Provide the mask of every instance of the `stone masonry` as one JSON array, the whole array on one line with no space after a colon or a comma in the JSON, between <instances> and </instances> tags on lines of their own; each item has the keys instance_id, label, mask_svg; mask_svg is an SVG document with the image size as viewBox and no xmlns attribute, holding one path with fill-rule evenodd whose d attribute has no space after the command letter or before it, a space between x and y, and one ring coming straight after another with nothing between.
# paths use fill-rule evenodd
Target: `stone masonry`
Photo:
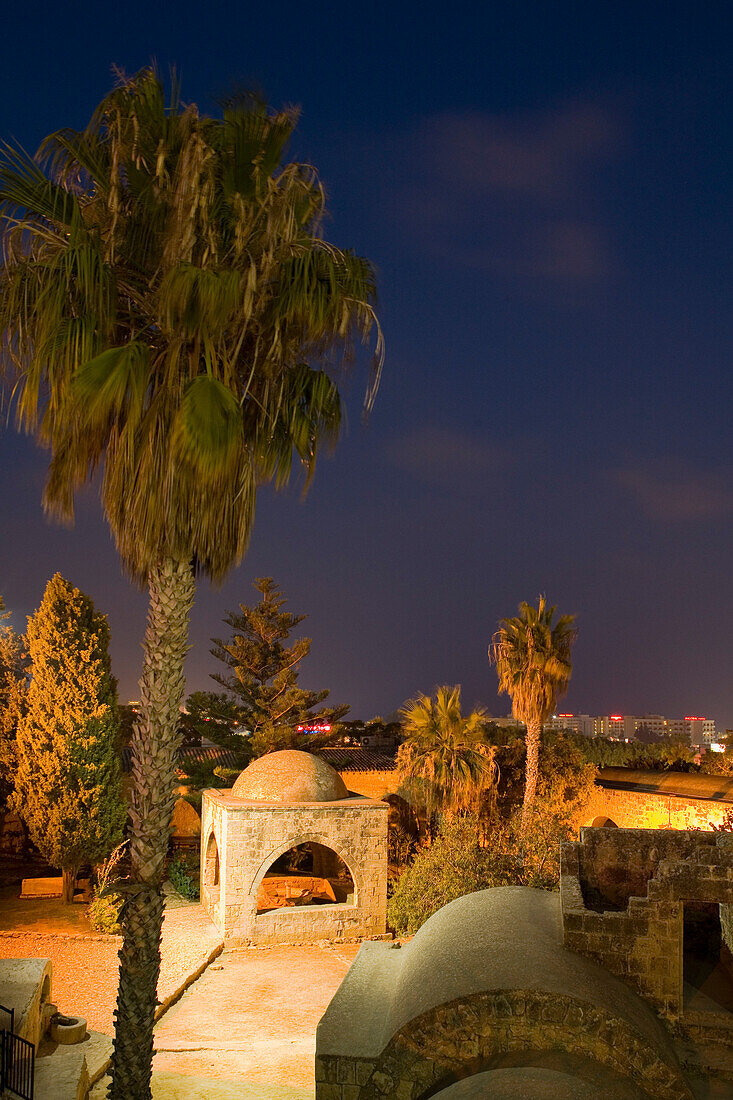
<instances>
[{"instance_id":1,"label":"stone masonry","mask_svg":"<svg viewBox=\"0 0 733 1100\"><path fill-rule=\"evenodd\" d=\"M201 862L202 866L202 901L229 943L264 944L356 940L384 935L386 925L387 847L388 804L357 796L326 802L276 803L239 799L226 790L205 790L202 802ZM257 890L268 869L285 851L311 841L332 850L346 863L354 883L354 902L288 907L257 913Z\"/></svg>"},{"instance_id":2,"label":"stone masonry","mask_svg":"<svg viewBox=\"0 0 733 1100\"><path fill-rule=\"evenodd\" d=\"M677 1020L683 1013L683 916L685 903L719 903L724 936L730 937L729 907L733 904L733 852L730 833L660 830L584 829L579 840L562 846L561 895L565 944L568 948L596 960L614 974L632 983L668 1020Z\"/></svg>"}]
</instances>

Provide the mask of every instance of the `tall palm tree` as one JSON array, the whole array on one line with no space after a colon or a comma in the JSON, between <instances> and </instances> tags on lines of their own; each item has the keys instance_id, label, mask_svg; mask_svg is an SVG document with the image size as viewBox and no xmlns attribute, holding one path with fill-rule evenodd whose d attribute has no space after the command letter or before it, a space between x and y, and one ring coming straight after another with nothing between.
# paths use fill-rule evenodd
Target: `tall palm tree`
<instances>
[{"instance_id":1,"label":"tall palm tree","mask_svg":"<svg viewBox=\"0 0 733 1100\"><path fill-rule=\"evenodd\" d=\"M438 686L434 699L424 694L407 702L401 711L404 740L398 751L397 764L398 781L406 786L416 787L424 799L429 820L435 810L442 810L451 815L475 808L481 793L496 782L495 748L488 744L485 737L486 713L480 707L467 716L461 714L461 687Z\"/></svg>"},{"instance_id":2,"label":"tall palm tree","mask_svg":"<svg viewBox=\"0 0 733 1100\"><path fill-rule=\"evenodd\" d=\"M103 508L127 572L150 591L138 717L132 740L131 831L111 1095L116 1100L149 1099L163 904L162 884L173 801L173 783L188 627L197 574L219 581L245 553L253 523L256 487L261 482L287 483L296 456L310 478L321 438L335 442L340 422L339 393L329 370L352 356L355 342L377 338L366 407L374 400L383 348L374 309L375 281L370 262L330 245L321 234L325 195L314 168L284 161L284 150L298 118L295 111L272 112L257 98L239 95L224 104L220 118L203 117L194 105L182 105L174 88L168 103L158 74L147 68L119 84L100 104L85 131L61 130L46 139L35 158L7 145L0 156L0 212L5 224L0 316L6 362L11 363L19 422L51 449L44 501L48 509L70 519L75 489L100 471Z\"/></svg>"},{"instance_id":3,"label":"tall palm tree","mask_svg":"<svg viewBox=\"0 0 733 1100\"><path fill-rule=\"evenodd\" d=\"M556 707L556 702L566 692L572 672L571 653L577 632L573 626L575 615L561 616L554 621L556 606L549 606L543 594L539 599L537 608L525 602L519 603L519 616L502 620L489 648L489 659L496 666L500 692L511 696L514 717L526 725L526 757L525 786L522 816L522 829L526 828L535 796L538 776L541 729Z\"/></svg>"}]
</instances>

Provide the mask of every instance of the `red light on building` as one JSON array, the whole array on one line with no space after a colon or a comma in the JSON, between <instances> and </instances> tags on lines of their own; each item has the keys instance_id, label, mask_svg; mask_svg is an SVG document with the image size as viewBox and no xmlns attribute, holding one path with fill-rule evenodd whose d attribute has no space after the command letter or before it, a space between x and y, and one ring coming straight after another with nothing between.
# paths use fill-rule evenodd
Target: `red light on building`
<instances>
[{"instance_id":1,"label":"red light on building","mask_svg":"<svg viewBox=\"0 0 733 1100\"><path fill-rule=\"evenodd\" d=\"M611 721L621 721L623 720L623 716L621 715L611 715L609 716Z\"/></svg>"},{"instance_id":2,"label":"red light on building","mask_svg":"<svg viewBox=\"0 0 733 1100\"><path fill-rule=\"evenodd\" d=\"M315 733L327 733L331 732L331 724L324 724L322 725L297 725L297 732L308 733L306 734Z\"/></svg>"},{"instance_id":3,"label":"red light on building","mask_svg":"<svg viewBox=\"0 0 733 1100\"><path fill-rule=\"evenodd\" d=\"M706 721L707 719L703 716L686 716L683 721Z\"/></svg>"}]
</instances>

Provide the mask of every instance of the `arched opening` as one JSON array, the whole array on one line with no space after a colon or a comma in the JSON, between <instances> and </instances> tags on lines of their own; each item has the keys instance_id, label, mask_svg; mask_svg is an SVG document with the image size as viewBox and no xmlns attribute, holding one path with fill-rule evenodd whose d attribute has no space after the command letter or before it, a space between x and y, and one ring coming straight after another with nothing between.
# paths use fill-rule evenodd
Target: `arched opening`
<instances>
[{"instance_id":1,"label":"arched opening","mask_svg":"<svg viewBox=\"0 0 733 1100\"><path fill-rule=\"evenodd\" d=\"M602 815L595 818L592 822L590 827L597 828L618 828L617 824L607 816Z\"/></svg>"},{"instance_id":2,"label":"arched opening","mask_svg":"<svg viewBox=\"0 0 733 1100\"><path fill-rule=\"evenodd\" d=\"M281 908L317 905L352 904L355 896L354 880L346 864L333 849L315 842L306 842L290 848L273 862L260 883L257 896L257 914Z\"/></svg>"},{"instance_id":3,"label":"arched opening","mask_svg":"<svg viewBox=\"0 0 733 1100\"><path fill-rule=\"evenodd\" d=\"M213 831L209 837L206 850L205 857L203 877L203 883L204 887L211 888L218 886L220 879L220 865L218 847Z\"/></svg>"}]
</instances>

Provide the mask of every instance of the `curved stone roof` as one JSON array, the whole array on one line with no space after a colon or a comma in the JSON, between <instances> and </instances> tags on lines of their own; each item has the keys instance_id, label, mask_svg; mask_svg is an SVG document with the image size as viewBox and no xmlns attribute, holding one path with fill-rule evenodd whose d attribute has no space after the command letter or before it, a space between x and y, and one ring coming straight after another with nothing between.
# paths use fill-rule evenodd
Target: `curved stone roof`
<instances>
[{"instance_id":1,"label":"curved stone roof","mask_svg":"<svg viewBox=\"0 0 733 1100\"><path fill-rule=\"evenodd\" d=\"M530 1097L534 1100L598 1100L599 1096L606 1100L647 1100L648 1094L638 1089L630 1081L623 1081L605 1067L602 1076L591 1073L589 1078L587 1067L583 1067L584 1077L580 1078L574 1074L544 1067L500 1068L468 1077L435 1094L435 1100L526 1100Z\"/></svg>"},{"instance_id":2,"label":"curved stone roof","mask_svg":"<svg viewBox=\"0 0 733 1100\"><path fill-rule=\"evenodd\" d=\"M733 802L733 778L721 775L674 771L656 772L611 766L600 768L597 782L601 787L650 792L703 800Z\"/></svg>"},{"instance_id":3,"label":"curved stone roof","mask_svg":"<svg viewBox=\"0 0 733 1100\"><path fill-rule=\"evenodd\" d=\"M318 1054L340 1053L346 1047L354 1056L375 1056L404 1025L434 1008L476 994L494 991L537 991L582 1001L626 1022L662 1057L676 1062L667 1033L648 1005L629 986L589 959L564 948L559 894L526 887L499 887L468 894L444 906L427 921L410 942L398 950L384 943L365 942L318 1027Z\"/></svg>"},{"instance_id":4,"label":"curved stone roof","mask_svg":"<svg viewBox=\"0 0 733 1100\"><path fill-rule=\"evenodd\" d=\"M328 763L310 753L297 750L280 750L261 757L252 762L240 775L232 787L231 795L244 800L270 802L282 804L295 803L329 802L348 798L348 791L340 776Z\"/></svg>"}]
</instances>

